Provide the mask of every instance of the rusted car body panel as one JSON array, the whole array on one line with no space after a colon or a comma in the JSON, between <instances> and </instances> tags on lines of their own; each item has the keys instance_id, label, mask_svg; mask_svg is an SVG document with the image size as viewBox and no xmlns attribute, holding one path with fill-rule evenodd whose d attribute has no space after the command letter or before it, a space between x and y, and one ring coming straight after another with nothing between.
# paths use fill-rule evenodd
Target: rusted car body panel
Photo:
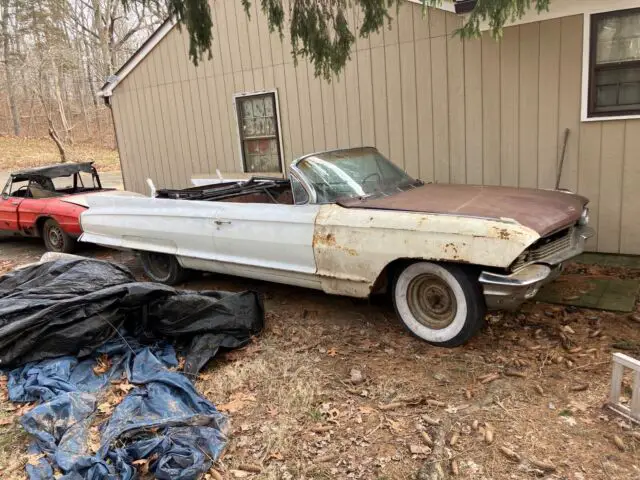
<instances>
[{"instance_id":1,"label":"rusted car body panel","mask_svg":"<svg viewBox=\"0 0 640 480\"><path fill-rule=\"evenodd\" d=\"M418 259L480 265L491 267L506 268L529 246L539 239L540 235L532 229L509 220L492 220L454 215L427 214L412 212L357 208L346 208L336 205L322 205L316 219L313 243L318 275L322 278L322 285L325 292L358 297L368 297L378 277L387 265L398 259Z\"/></svg>"},{"instance_id":2,"label":"rusted car body panel","mask_svg":"<svg viewBox=\"0 0 640 480\"><path fill-rule=\"evenodd\" d=\"M338 202L342 206L359 208L431 213L435 214L458 215L463 219L467 217L477 217L497 220L507 218L533 230L543 237L568 224L577 222L588 200L578 195L569 195L563 192L557 191L490 186L428 184L421 187L389 196L362 199L354 198Z\"/></svg>"}]
</instances>

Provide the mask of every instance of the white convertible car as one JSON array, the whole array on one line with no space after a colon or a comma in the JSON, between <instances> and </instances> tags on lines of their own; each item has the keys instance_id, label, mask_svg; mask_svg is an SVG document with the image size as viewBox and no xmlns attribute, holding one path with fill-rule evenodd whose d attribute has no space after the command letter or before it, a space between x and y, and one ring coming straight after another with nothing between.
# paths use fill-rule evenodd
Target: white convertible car
<instances>
[{"instance_id":1,"label":"white convertible car","mask_svg":"<svg viewBox=\"0 0 640 480\"><path fill-rule=\"evenodd\" d=\"M291 165L288 179L261 178L178 190L160 190L151 197L88 197L89 209L81 215L82 241L139 252L146 274L156 282L179 283L189 268L319 289L327 293L363 298L378 292L390 291L399 317L413 334L431 343L449 347L458 346L472 337L482 326L486 309L513 309L536 294L540 287L560 273L562 263L583 251L585 239L589 237L587 199L567 192L482 186L427 184L412 178L380 154L375 148L358 148L311 154L298 159Z\"/></svg>"}]
</instances>

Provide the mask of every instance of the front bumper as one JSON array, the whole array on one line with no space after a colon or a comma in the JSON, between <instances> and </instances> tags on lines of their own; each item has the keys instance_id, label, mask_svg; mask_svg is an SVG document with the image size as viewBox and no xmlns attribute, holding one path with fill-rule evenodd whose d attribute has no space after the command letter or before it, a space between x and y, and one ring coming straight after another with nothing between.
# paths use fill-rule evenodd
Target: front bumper
<instances>
[{"instance_id":1,"label":"front bumper","mask_svg":"<svg viewBox=\"0 0 640 480\"><path fill-rule=\"evenodd\" d=\"M510 275L504 275L491 272L482 272L479 278L484 293L486 305L489 310L514 310L527 300L533 298L538 292L542 286L552 281L562 273L562 263L582 253L584 249L586 240L594 234L593 229L586 227L576 227L573 234L570 247L536 263L525 266Z\"/></svg>"}]
</instances>

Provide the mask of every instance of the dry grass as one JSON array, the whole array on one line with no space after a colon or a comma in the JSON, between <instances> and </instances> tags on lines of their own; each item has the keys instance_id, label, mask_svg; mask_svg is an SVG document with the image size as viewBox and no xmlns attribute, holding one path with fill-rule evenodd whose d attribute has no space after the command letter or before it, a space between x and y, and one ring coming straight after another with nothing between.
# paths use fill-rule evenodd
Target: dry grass
<instances>
[{"instance_id":1,"label":"dry grass","mask_svg":"<svg viewBox=\"0 0 640 480\"><path fill-rule=\"evenodd\" d=\"M2 478L8 480L21 480L26 478L23 467L26 462L26 452L28 441L27 435L17 423L16 416L16 406L8 401L6 386L6 377L0 375L0 472L2 472Z\"/></svg>"},{"instance_id":2,"label":"dry grass","mask_svg":"<svg viewBox=\"0 0 640 480\"><path fill-rule=\"evenodd\" d=\"M0 136L0 171L9 171L38 166L59 163L61 158L53 141L47 138L39 139L28 139L12 137ZM89 144L76 144L67 147L68 161L84 161L93 160L99 172L120 170L119 156L116 150L106 148Z\"/></svg>"}]
</instances>

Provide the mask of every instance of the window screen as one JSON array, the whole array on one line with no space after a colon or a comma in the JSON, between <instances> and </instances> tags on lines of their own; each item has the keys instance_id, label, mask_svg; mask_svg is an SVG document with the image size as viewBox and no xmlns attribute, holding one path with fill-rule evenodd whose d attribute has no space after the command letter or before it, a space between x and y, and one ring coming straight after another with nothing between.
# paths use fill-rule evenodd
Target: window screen
<instances>
[{"instance_id":1,"label":"window screen","mask_svg":"<svg viewBox=\"0 0 640 480\"><path fill-rule=\"evenodd\" d=\"M275 93L266 93L264 94L248 95L236 98L236 105L238 113L239 127L241 142L243 166L245 172L255 173L282 172L282 161L279 142L278 121L278 114L276 106Z\"/></svg>"}]
</instances>

